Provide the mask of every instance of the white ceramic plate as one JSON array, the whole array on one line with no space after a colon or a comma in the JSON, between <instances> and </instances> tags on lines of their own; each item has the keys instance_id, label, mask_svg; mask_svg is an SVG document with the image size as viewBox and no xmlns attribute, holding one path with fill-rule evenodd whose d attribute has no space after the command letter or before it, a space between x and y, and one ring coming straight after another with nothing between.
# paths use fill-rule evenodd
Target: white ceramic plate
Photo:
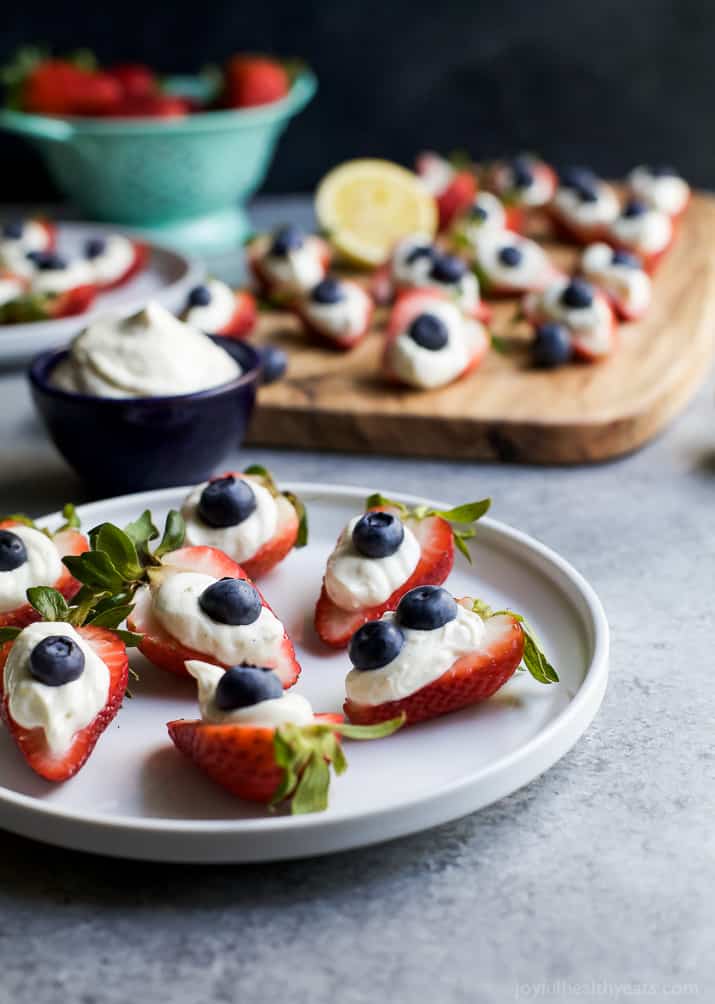
<instances>
[{"instance_id":1,"label":"white ceramic plate","mask_svg":"<svg viewBox=\"0 0 715 1004\"><path fill-rule=\"evenodd\" d=\"M150 299L157 299L168 309L179 312L182 308L189 290L203 278L204 270L197 262L173 250L150 244L150 253L147 265L143 271L121 287L99 295L94 302L91 309L82 315L50 321L40 321L26 324L0 325L0 366L15 365L28 361L40 352L65 344L93 318L106 311L125 316L141 308ZM99 224L60 223L58 225L58 250L71 258L79 256L87 238L115 233L130 233L118 227Z\"/></svg>"},{"instance_id":2,"label":"white ceramic plate","mask_svg":"<svg viewBox=\"0 0 715 1004\"><path fill-rule=\"evenodd\" d=\"M561 676L560 685L543 686L521 673L487 703L410 728L382 741L345 743L350 766L345 776L333 779L329 809L321 814L291 817L239 802L215 786L173 747L165 730L167 720L196 715L194 681L177 679L152 668L137 652L131 657L141 681L130 685L135 698L127 701L80 773L64 785L52 786L30 772L5 731L0 734L0 826L36 839L81 850L140 859L194 862L240 862L300 857L353 848L423 830L481 808L531 781L563 756L589 726L601 702L607 682L608 627L600 601L585 580L563 559L530 537L492 520L483 520L472 545L473 567L459 556L447 584L456 595L476 595L500 608L507 605L523 613L533 625ZM259 583L292 636L304 671L297 685L319 711L340 710L348 658L324 649L312 631L311 618L326 559L342 526L360 509L369 489L299 484L287 485L307 502L312 540ZM168 489L95 503L80 508L84 528L106 520L125 524L149 506L158 520L185 496L186 490ZM426 500L398 494L411 505Z\"/></svg>"}]
</instances>

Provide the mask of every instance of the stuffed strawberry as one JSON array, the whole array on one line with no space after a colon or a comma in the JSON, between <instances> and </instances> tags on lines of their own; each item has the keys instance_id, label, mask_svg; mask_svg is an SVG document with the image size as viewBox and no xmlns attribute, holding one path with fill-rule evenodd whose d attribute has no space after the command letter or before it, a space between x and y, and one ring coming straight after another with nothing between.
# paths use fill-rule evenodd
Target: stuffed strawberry
<instances>
[{"instance_id":1,"label":"stuffed strawberry","mask_svg":"<svg viewBox=\"0 0 715 1004\"><path fill-rule=\"evenodd\" d=\"M295 301L295 310L307 332L324 344L343 350L350 350L363 340L369 330L374 310L374 304L368 293L355 281L327 276L314 287Z\"/></svg>"},{"instance_id":2,"label":"stuffed strawberry","mask_svg":"<svg viewBox=\"0 0 715 1004\"><path fill-rule=\"evenodd\" d=\"M367 498L365 513L354 518L342 532L328 562L315 614L315 628L322 641L333 647L344 648L361 625L395 608L403 595L417 585L443 583L453 568L455 544L469 558L466 540L474 536L474 528L468 525L477 521L488 510L490 503L488 499L447 510L436 510L421 507L411 510L404 505L377 494Z\"/></svg>"},{"instance_id":3,"label":"stuffed strawberry","mask_svg":"<svg viewBox=\"0 0 715 1004\"><path fill-rule=\"evenodd\" d=\"M22 323L40 320L47 320L80 314L86 311L94 300L98 289L91 266L84 260L69 261L52 251L31 251L25 256L31 264L30 289L24 295L0 307L0 320L6 323Z\"/></svg>"},{"instance_id":4,"label":"stuffed strawberry","mask_svg":"<svg viewBox=\"0 0 715 1004\"><path fill-rule=\"evenodd\" d=\"M295 548L299 548L307 544L307 521L304 506L294 494L280 491L267 469L254 464L243 472L228 472L194 488L184 502L181 511L186 527L186 544L216 547L239 564L248 577L257 578L264 575L280 562Z\"/></svg>"},{"instance_id":5,"label":"stuffed strawberry","mask_svg":"<svg viewBox=\"0 0 715 1004\"><path fill-rule=\"evenodd\" d=\"M489 348L489 338L482 324L472 316L465 316L456 304L434 289L426 289L404 294L397 300L390 317L383 361L385 372L391 380L419 389L431 389L447 385L471 372L481 363Z\"/></svg>"},{"instance_id":6,"label":"stuffed strawberry","mask_svg":"<svg viewBox=\"0 0 715 1004\"><path fill-rule=\"evenodd\" d=\"M143 270L148 260L149 250L147 244L128 238L121 234L112 234L105 237L94 237L87 240L84 247L85 259L90 263L93 280L99 290L108 290L121 286Z\"/></svg>"},{"instance_id":7,"label":"stuffed strawberry","mask_svg":"<svg viewBox=\"0 0 715 1004\"><path fill-rule=\"evenodd\" d=\"M613 249L606 243L598 242L585 247L581 260L581 270L587 279L597 284L607 297L620 318L626 321L636 321L645 316L650 305L652 292L652 280L643 268L641 259L633 253L619 249Z\"/></svg>"},{"instance_id":8,"label":"stuffed strawberry","mask_svg":"<svg viewBox=\"0 0 715 1004\"><path fill-rule=\"evenodd\" d=\"M605 228L615 220L619 213L619 202L615 191L611 185L601 180L589 168L568 168L559 175L559 185L549 206L549 215L558 234L566 239L584 245L603 238Z\"/></svg>"},{"instance_id":9,"label":"stuffed strawberry","mask_svg":"<svg viewBox=\"0 0 715 1004\"><path fill-rule=\"evenodd\" d=\"M447 229L455 219L470 206L477 190L477 180L471 167L455 167L449 161L433 151L425 151L418 156L416 162L416 172L437 202L440 231Z\"/></svg>"},{"instance_id":10,"label":"stuffed strawberry","mask_svg":"<svg viewBox=\"0 0 715 1004\"><path fill-rule=\"evenodd\" d=\"M122 620L127 607L108 608L106 601L102 614L92 607L97 597L89 591L79 606L69 607L60 593L50 588L35 587L28 589L28 599L42 620L36 620L22 628L0 627L0 714L19 750L32 770L47 780L59 782L69 779L83 766L101 735L117 713L125 694L128 677L128 662L125 641L133 642L125 633L105 626ZM85 624L89 612L93 619Z\"/></svg>"},{"instance_id":11,"label":"stuffed strawberry","mask_svg":"<svg viewBox=\"0 0 715 1004\"><path fill-rule=\"evenodd\" d=\"M190 290L186 307L181 316L183 320L209 334L239 339L246 338L252 331L257 321L258 311L255 297L246 290L233 290L227 284L216 279L210 279Z\"/></svg>"},{"instance_id":12,"label":"stuffed strawberry","mask_svg":"<svg viewBox=\"0 0 715 1004\"><path fill-rule=\"evenodd\" d=\"M585 362L596 362L612 354L617 344L617 323L608 300L604 294L582 278L570 278L566 277L555 281L540 293L527 294L523 302L523 313L536 328L550 322L556 322L569 330L572 342L573 354Z\"/></svg>"},{"instance_id":13,"label":"stuffed strawberry","mask_svg":"<svg viewBox=\"0 0 715 1004\"><path fill-rule=\"evenodd\" d=\"M329 246L322 238L308 234L294 225L285 225L277 228L272 234L259 235L249 242L246 250L248 267L261 294L281 304L288 304L317 285L327 274L331 258Z\"/></svg>"},{"instance_id":14,"label":"stuffed strawberry","mask_svg":"<svg viewBox=\"0 0 715 1004\"><path fill-rule=\"evenodd\" d=\"M557 187L557 176L555 171L541 159L529 154L521 154L512 159L498 162L492 165L487 174L487 185L503 202L511 212L512 229L523 231L523 218L525 212L546 206L552 199Z\"/></svg>"},{"instance_id":15,"label":"stuffed strawberry","mask_svg":"<svg viewBox=\"0 0 715 1004\"><path fill-rule=\"evenodd\" d=\"M649 208L647 204L637 199L630 199L624 207L620 215L604 229L604 240L616 248L638 255L642 260L644 268L651 276L672 244L674 233L673 223L669 216L655 209Z\"/></svg>"},{"instance_id":16,"label":"stuffed strawberry","mask_svg":"<svg viewBox=\"0 0 715 1004\"><path fill-rule=\"evenodd\" d=\"M506 207L495 194L487 191L480 191L465 214L458 218L451 228L449 237L451 245L465 255L469 260L473 261L478 244L486 231L500 233L506 230L519 233L522 220L515 215L514 207Z\"/></svg>"},{"instance_id":17,"label":"stuffed strawberry","mask_svg":"<svg viewBox=\"0 0 715 1004\"><path fill-rule=\"evenodd\" d=\"M485 228L475 235L472 245L474 268L484 295L492 297L514 296L527 291L542 289L561 274L541 245L530 239L506 230L499 231L493 228Z\"/></svg>"},{"instance_id":18,"label":"stuffed strawberry","mask_svg":"<svg viewBox=\"0 0 715 1004\"><path fill-rule=\"evenodd\" d=\"M56 239L56 227L54 223L42 218L32 219L12 219L8 220L0 226L0 264L17 271L13 266L20 260L24 259L28 252L47 251L54 250ZM27 263L25 268L20 267L19 274L24 276L29 275L33 269L31 263Z\"/></svg>"},{"instance_id":19,"label":"stuffed strawberry","mask_svg":"<svg viewBox=\"0 0 715 1004\"><path fill-rule=\"evenodd\" d=\"M691 197L690 187L675 168L665 165L657 165L651 166L641 165L629 172L627 179L628 188L632 197L669 216L676 222L680 219L690 203Z\"/></svg>"},{"instance_id":20,"label":"stuffed strawberry","mask_svg":"<svg viewBox=\"0 0 715 1004\"><path fill-rule=\"evenodd\" d=\"M88 541L78 530L79 523L75 516L73 507L68 505L64 510L67 521L63 527L53 534L39 528L24 516L11 516L0 521L0 626L13 626L22 627L37 619L39 614L26 599L27 589L40 586L52 586L69 602L80 589L80 584L63 564L64 556L79 555L88 550Z\"/></svg>"},{"instance_id":21,"label":"stuffed strawberry","mask_svg":"<svg viewBox=\"0 0 715 1004\"><path fill-rule=\"evenodd\" d=\"M149 571L149 583L136 592L134 609L127 621L130 631L143 635L139 645L140 651L157 667L178 675L186 675L186 660L198 659L226 667L240 663L256 661L276 671L287 689L297 680L300 670L292 644L284 628L264 598L240 566L214 547L190 545L163 555L160 566Z\"/></svg>"},{"instance_id":22,"label":"stuffed strawberry","mask_svg":"<svg viewBox=\"0 0 715 1004\"><path fill-rule=\"evenodd\" d=\"M327 808L331 765L338 776L348 767L339 741L342 735L357 739L377 738L391 734L403 723L401 718L367 729L343 724L342 716L333 714L314 714L308 701L296 692L284 693L281 681L271 669L249 665L233 666L225 671L205 662L193 660L187 663L187 671L198 680L201 720L177 720L168 723L169 735L176 746L216 783L241 799L275 806L285 802L294 814L321 811Z\"/></svg>"},{"instance_id":23,"label":"stuffed strawberry","mask_svg":"<svg viewBox=\"0 0 715 1004\"><path fill-rule=\"evenodd\" d=\"M346 680L347 699L343 709L351 722L368 725L391 720L403 714L407 725L434 718L487 699L503 686L523 663L537 681L545 684L558 682L558 677L521 617L509 611L494 613L481 602L466 598L458 601L446 590L438 586L428 585L413 589L402 597L395 611L362 626L351 639L349 653L353 667Z\"/></svg>"}]
</instances>

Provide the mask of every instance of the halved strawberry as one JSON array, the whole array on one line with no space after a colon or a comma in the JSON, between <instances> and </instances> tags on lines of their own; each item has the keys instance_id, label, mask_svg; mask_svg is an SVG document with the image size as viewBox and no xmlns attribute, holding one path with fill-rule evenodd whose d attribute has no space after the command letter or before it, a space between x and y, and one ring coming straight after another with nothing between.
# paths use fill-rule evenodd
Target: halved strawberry
<instances>
[{"instance_id":1,"label":"halved strawberry","mask_svg":"<svg viewBox=\"0 0 715 1004\"><path fill-rule=\"evenodd\" d=\"M347 337L335 335L329 326L320 322L310 310L310 294L300 298L294 303L294 309L307 332L323 344L335 349L347 351L353 348L363 340L370 329L374 313L374 302L368 293L356 282L343 279L339 281L342 286L352 287L364 301L365 310L363 323L359 331Z\"/></svg>"},{"instance_id":2,"label":"halved strawberry","mask_svg":"<svg viewBox=\"0 0 715 1004\"><path fill-rule=\"evenodd\" d=\"M483 647L456 660L450 668L434 681L405 698L377 705L359 704L349 699L344 704L345 714L351 722L367 725L389 720L403 713L406 717L406 725L437 717L487 699L503 686L519 666L524 655L525 637L521 624L515 616L505 613L488 618L485 622L486 635Z\"/></svg>"},{"instance_id":3,"label":"halved strawberry","mask_svg":"<svg viewBox=\"0 0 715 1004\"><path fill-rule=\"evenodd\" d=\"M136 592L134 609L127 619L129 630L143 635L138 645L140 650L155 666L180 676L189 676L184 664L188 660L196 659L223 665L212 655L190 649L173 637L160 625L152 610L152 586L143 586ZM151 572L153 578L174 572L194 572L209 575L218 580L225 577L249 580L249 576L242 567L216 548L203 546L189 546L170 552L161 558L162 568ZM267 667L275 670L286 689L296 682L301 670L295 655L294 647L285 630L280 648L274 659L266 662ZM258 590L263 606L273 612L263 595Z\"/></svg>"},{"instance_id":4,"label":"halved strawberry","mask_svg":"<svg viewBox=\"0 0 715 1004\"><path fill-rule=\"evenodd\" d=\"M405 524L415 535L420 545L421 557L412 575L380 606L348 611L337 606L328 594L324 582L315 612L315 628L323 643L336 648L345 648L356 630L366 622L378 619L386 612L395 608L403 595L417 585L443 583L451 572L454 562L454 542L452 528L448 521L436 515L419 520L406 518ZM374 505L365 511L389 511L401 516L400 510L386 505Z\"/></svg>"},{"instance_id":5,"label":"halved strawberry","mask_svg":"<svg viewBox=\"0 0 715 1004\"><path fill-rule=\"evenodd\" d=\"M285 769L277 764L275 746L276 728L234 724L209 724L202 721L176 720L167 724L170 737L180 751L186 755L216 783L241 799L269 804L283 782ZM339 714L317 714L316 723L342 723L343 716Z\"/></svg>"},{"instance_id":6,"label":"halved strawberry","mask_svg":"<svg viewBox=\"0 0 715 1004\"><path fill-rule=\"evenodd\" d=\"M58 294L36 293L29 292L0 306L0 323L28 323L45 320L53 320L84 313L93 303L99 288L93 284L86 284Z\"/></svg>"},{"instance_id":7,"label":"halved strawberry","mask_svg":"<svg viewBox=\"0 0 715 1004\"><path fill-rule=\"evenodd\" d=\"M473 172L467 168L455 169L448 160L431 151L425 151L416 158L416 171L435 198L438 211L438 226L440 231L446 230L457 217L469 208L477 191L477 180Z\"/></svg>"},{"instance_id":8,"label":"halved strawberry","mask_svg":"<svg viewBox=\"0 0 715 1004\"><path fill-rule=\"evenodd\" d=\"M571 333L574 356L585 362L597 362L613 354L618 344L618 322L608 299L601 290L594 290L594 296L600 303L607 318L605 327L594 330L581 329L570 326L561 317L553 316L544 309L542 298L539 293L529 293L522 299L522 311L525 318L535 326L551 321L563 322Z\"/></svg>"},{"instance_id":9,"label":"halved strawberry","mask_svg":"<svg viewBox=\"0 0 715 1004\"><path fill-rule=\"evenodd\" d=\"M60 556L79 555L89 550L89 544L85 536L75 529L67 528L53 535L53 540ZM9 626L23 627L41 618L37 610L28 603L26 603L12 611L0 613L0 627ZM68 602L75 596L82 585L64 568L62 573L56 582L43 584L56 588ZM0 521L0 529L10 529L14 526L21 525L20 521L10 518Z\"/></svg>"},{"instance_id":10,"label":"halved strawberry","mask_svg":"<svg viewBox=\"0 0 715 1004\"><path fill-rule=\"evenodd\" d=\"M50 781L66 781L78 772L90 755L98 739L117 713L125 695L128 679L128 660L125 645L116 634L105 628L93 626L75 628L108 667L110 676L109 694L106 704L90 724L75 734L70 747L62 756L56 757L48 748L44 731L40 728L26 729L15 722L10 715L8 696L3 692L4 666L14 642L7 642L0 649L0 714L19 750L36 773Z\"/></svg>"},{"instance_id":11,"label":"halved strawberry","mask_svg":"<svg viewBox=\"0 0 715 1004\"><path fill-rule=\"evenodd\" d=\"M244 339L249 335L255 326L258 315L258 309L255 296L247 290L235 290L234 294L235 298L235 310L229 321L218 331L213 333L217 335L238 339Z\"/></svg>"},{"instance_id":12,"label":"halved strawberry","mask_svg":"<svg viewBox=\"0 0 715 1004\"><path fill-rule=\"evenodd\" d=\"M434 301L452 302L445 292L431 288L408 290L399 295L392 309L389 320L383 356L383 366L388 377L396 382L401 382L394 372L390 363L390 351L392 344L400 334L407 330L412 322L420 313L428 312ZM469 357L466 366L454 379L461 379L479 366L489 349L490 341L485 331L481 328L481 324L471 324L469 328ZM490 316L490 311L487 305L480 305L469 315L476 321L487 320Z\"/></svg>"},{"instance_id":13,"label":"halved strawberry","mask_svg":"<svg viewBox=\"0 0 715 1004\"><path fill-rule=\"evenodd\" d=\"M282 282L271 275L264 263L264 258L268 255L273 238L271 234L262 234L252 239L246 246L246 257L247 265L256 285L258 293L270 299L275 299L282 305L288 306L302 292L293 288L286 288ZM321 278L326 275L330 266L331 256L330 247L326 241L315 235L308 235L308 239L317 256L322 274Z\"/></svg>"},{"instance_id":14,"label":"halved strawberry","mask_svg":"<svg viewBox=\"0 0 715 1004\"><path fill-rule=\"evenodd\" d=\"M105 291L119 287L123 285L136 275L143 271L147 263L149 255L149 250L148 245L143 242L137 241L132 241L134 256L132 262L124 272L116 278L108 282L99 283L97 288L101 291Z\"/></svg>"}]
</instances>

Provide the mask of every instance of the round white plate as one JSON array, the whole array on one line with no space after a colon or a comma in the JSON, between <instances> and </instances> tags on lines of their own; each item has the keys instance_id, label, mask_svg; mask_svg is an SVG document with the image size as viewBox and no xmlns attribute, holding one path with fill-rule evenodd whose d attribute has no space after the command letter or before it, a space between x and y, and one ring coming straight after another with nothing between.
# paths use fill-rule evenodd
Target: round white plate
<instances>
[{"instance_id":1,"label":"round white plate","mask_svg":"<svg viewBox=\"0 0 715 1004\"><path fill-rule=\"evenodd\" d=\"M136 652L131 658L141 680L131 684L133 699L127 701L78 776L63 785L51 786L30 771L4 730L0 734L0 826L46 842L97 853L151 860L195 862L240 862L301 857L352 848L421 831L481 808L531 781L566 753L590 724L601 702L607 682L608 626L600 601L585 580L557 554L520 532L490 520L482 520L472 545L473 567L459 555L447 584L454 594L479 596L497 607L509 606L527 616L562 678L559 685L542 686L522 672L488 702L399 732L385 741L344 742L350 766L346 774L333 780L328 811L294 818L236 800L214 785L172 746L164 724L173 718L196 716L195 684L155 670ZM294 640L303 672L297 685L319 711L340 710L348 657L325 649L312 631L312 611L326 560L343 525L362 508L368 489L295 483L287 486L307 502L311 541L259 583ZM107 520L124 525L149 507L158 521L187 494L183 489L168 489L95 503L79 509L85 529ZM426 500L398 494L411 505Z\"/></svg>"},{"instance_id":2,"label":"round white plate","mask_svg":"<svg viewBox=\"0 0 715 1004\"><path fill-rule=\"evenodd\" d=\"M98 295L90 310L83 314L51 321L40 321L26 324L0 325L0 366L17 364L27 362L40 352L59 346L68 341L92 319L102 313L109 312L124 316L141 309L149 299L156 299L168 309L177 312L183 308L189 290L203 278L204 270L199 263L173 250L149 243L150 253L147 264L143 271L121 287ZM58 250L71 258L81 255L84 244L88 237L130 232L118 227L99 224L58 222Z\"/></svg>"}]
</instances>

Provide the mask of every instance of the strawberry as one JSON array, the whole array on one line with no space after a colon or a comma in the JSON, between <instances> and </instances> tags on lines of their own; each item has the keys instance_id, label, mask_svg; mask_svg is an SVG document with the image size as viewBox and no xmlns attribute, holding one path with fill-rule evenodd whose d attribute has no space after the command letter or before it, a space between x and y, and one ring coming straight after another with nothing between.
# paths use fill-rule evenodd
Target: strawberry
<instances>
[{"instance_id":1,"label":"strawberry","mask_svg":"<svg viewBox=\"0 0 715 1004\"><path fill-rule=\"evenodd\" d=\"M416 724L488 699L510 679L524 659L525 667L541 683L558 683L558 676L541 650L535 638L520 616L508 611L494 613L480 601L465 598L457 602L482 617L485 622L484 642L480 649L461 656L438 678L403 698L375 705L355 702L349 696L344 705L344 711L349 720L357 724L368 725L390 720L399 715L405 715L405 725Z\"/></svg>"},{"instance_id":2,"label":"strawberry","mask_svg":"<svg viewBox=\"0 0 715 1004\"><path fill-rule=\"evenodd\" d=\"M240 340L246 338L252 331L257 321L258 315L258 309L256 299L248 290L236 290L234 294L236 305L234 314L226 325L214 334Z\"/></svg>"},{"instance_id":3,"label":"strawberry","mask_svg":"<svg viewBox=\"0 0 715 1004\"><path fill-rule=\"evenodd\" d=\"M85 536L78 531L75 526L67 524L51 537L61 557L69 555L79 555L89 550L89 544ZM38 611L28 602L14 610L0 613L0 627L11 626L23 627L28 624L39 619ZM47 583L48 586L53 586L68 602L76 595L80 588L80 584L66 568L55 583ZM9 517L0 521L0 529L10 529L19 525L34 525L25 518ZM65 507L65 514L73 513L72 507Z\"/></svg>"},{"instance_id":4,"label":"strawberry","mask_svg":"<svg viewBox=\"0 0 715 1004\"><path fill-rule=\"evenodd\" d=\"M44 320L53 320L81 314L87 311L92 304L98 292L98 287L94 284L84 284L58 294L42 293L29 293L5 304L0 309L0 323L26 323Z\"/></svg>"},{"instance_id":5,"label":"strawberry","mask_svg":"<svg viewBox=\"0 0 715 1004\"><path fill-rule=\"evenodd\" d=\"M39 60L26 76L22 85L21 100L23 109L28 112L50 115L71 115L75 114L78 101L87 81L87 72L69 61L56 59Z\"/></svg>"},{"instance_id":6,"label":"strawberry","mask_svg":"<svg viewBox=\"0 0 715 1004\"><path fill-rule=\"evenodd\" d=\"M272 273L269 260L275 240L275 234L262 234L252 239L246 246L246 259L248 268L259 294L274 302L276 306L288 308L305 290L297 281L287 283L283 282ZM303 244L308 246L317 263L315 270L318 282L327 274L331 259L330 247L327 242L318 236L300 234Z\"/></svg>"},{"instance_id":7,"label":"strawberry","mask_svg":"<svg viewBox=\"0 0 715 1004\"><path fill-rule=\"evenodd\" d=\"M227 503L231 502L230 497L236 489L235 480L240 479L262 486L274 499L277 511L277 527L272 537L268 540L251 556L240 560L240 565L247 577L254 579L263 576L287 556L291 550L305 546L308 538L307 518L303 504L293 493L280 491L269 471L260 465L250 465L244 472L236 471L225 472L210 479L214 490L228 493ZM205 522L195 508L190 494L184 504L182 513L189 522L188 542L191 542L191 517ZM212 542L227 554L229 547L220 537L213 539L202 535L199 539L204 543ZM236 521L227 525L238 525L242 520L236 516ZM214 497L214 503L221 504L221 498Z\"/></svg>"},{"instance_id":8,"label":"strawberry","mask_svg":"<svg viewBox=\"0 0 715 1004\"><path fill-rule=\"evenodd\" d=\"M330 776L328 766L332 765L336 774L342 774L348 765L340 744L341 734L358 739L378 738L390 734L402 725L402 719L383 724L377 729L361 729L344 723L341 714L316 714L314 724L301 726L287 724L276 728L246 724L211 724L200 721L175 720L166 726L173 743L216 783L241 799L273 805L288 801L293 814L325 810L327 805Z\"/></svg>"},{"instance_id":9,"label":"strawberry","mask_svg":"<svg viewBox=\"0 0 715 1004\"><path fill-rule=\"evenodd\" d=\"M475 535L474 529L456 529L451 523L464 525L474 522L489 510L490 503L488 499L447 510L432 510L422 506L412 510L401 504L377 494L367 498L365 512L385 511L397 515L416 537L420 546L420 558L414 570L407 580L395 590L385 602L377 606L353 610L342 609L329 596L324 579L314 618L316 632L324 643L335 648L345 648L356 630L366 622L378 619L387 611L394 610L403 595L417 586L425 584L438 585L445 581L454 566L454 545L471 560L465 541Z\"/></svg>"},{"instance_id":10,"label":"strawberry","mask_svg":"<svg viewBox=\"0 0 715 1004\"><path fill-rule=\"evenodd\" d=\"M155 94L158 89L158 82L155 74L150 68L142 64L118 64L107 69L107 73L119 82L123 96L131 99L144 98Z\"/></svg>"},{"instance_id":11,"label":"strawberry","mask_svg":"<svg viewBox=\"0 0 715 1004\"><path fill-rule=\"evenodd\" d=\"M135 607L127 619L129 630L144 635L138 645L140 650L155 666L180 676L188 676L184 663L188 660L195 659L219 663L212 655L191 650L169 634L159 623L152 610L152 585L141 587L135 597ZM161 567L150 571L150 580L156 583L161 576L175 572L194 572L209 575L216 579L227 578L250 580L244 569L216 548L203 546L194 547L188 546L169 552L161 557ZM275 670L286 688L294 684L300 673L300 667L296 659L292 643L285 632L280 647L269 667ZM265 598L258 592L263 606L271 610Z\"/></svg>"},{"instance_id":12,"label":"strawberry","mask_svg":"<svg viewBox=\"0 0 715 1004\"><path fill-rule=\"evenodd\" d=\"M416 172L422 179L426 186L435 198L437 205L440 231L446 230L456 218L469 208L477 191L477 181L473 171L467 168L455 169L448 160L431 151L426 151L418 156L416 162Z\"/></svg>"},{"instance_id":13,"label":"strawberry","mask_svg":"<svg viewBox=\"0 0 715 1004\"><path fill-rule=\"evenodd\" d=\"M284 66L276 60L260 56L238 55L229 60L224 69L224 86L221 103L226 108L240 108L258 106L279 100L287 95L290 89L290 78Z\"/></svg>"},{"instance_id":14,"label":"strawberry","mask_svg":"<svg viewBox=\"0 0 715 1004\"><path fill-rule=\"evenodd\" d=\"M136 275L143 271L147 263L149 256L149 250L148 245L143 242L137 241L132 241L134 253L134 257L132 262L126 270L118 277L108 282L102 283L97 286L100 291L105 291L119 287L123 285Z\"/></svg>"},{"instance_id":15,"label":"strawberry","mask_svg":"<svg viewBox=\"0 0 715 1004\"><path fill-rule=\"evenodd\" d=\"M48 748L44 731L40 728L26 729L12 719L9 708L9 697L3 691L5 664L14 642L6 642L0 649L0 714L18 748L34 771L47 780L58 782L67 780L79 771L90 755L98 739L117 713L125 695L128 679L128 660L125 645L114 632L98 626L85 626L75 629L107 666L110 674L109 692L106 704L91 723L74 735L69 749L59 757Z\"/></svg>"},{"instance_id":16,"label":"strawberry","mask_svg":"<svg viewBox=\"0 0 715 1004\"><path fill-rule=\"evenodd\" d=\"M359 283L345 279L337 280L328 276L313 289L295 302L294 308L306 331L318 341L334 349L349 351L362 341L370 330L374 312L374 304L370 296ZM339 322L345 317L338 317L337 330L318 315L315 308L322 304L334 303L339 307L339 301L325 298L334 295L330 290L335 290L344 304L349 298L361 305L363 313L363 319L358 331L353 331L347 336L341 333L343 329ZM324 296L321 290L327 290Z\"/></svg>"},{"instance_id":17,"label":"strawberry","mask_svg":"<svg viewBox=\"0 0 715 1004\"><path fill-rule=\"evenodd\" d=\"M618 344L617 321L608 299L600 289L593 289L593 301L604 319L604 323L594 328L586 328L569 325L566 316L559 311L548 307L544 295L537 293L528 293L522 301L522 311L525 318L535 327L550 321L556 321L566 326L571 331L573 352L575 357L585 362L596 362L612 355ZM571 280L573 285L584 280ZM560 284L565 284L565 280L559 280Z\"/></svg>"},{"instance_id":18,"label":"strawberry","mask_svg":"<svg viewBox=\"0 0 715 1004\"><path fill-rule=\"evenodd\" d=\"M409 290L399 295L390 315L383 355L383 366L386 373L391 380L402 384L401 379L395 373L390 361L391 347L399 335L406 331L417 316L430 310L430 306L437 300L450 302L447 294L433 288ZM455 380L463 378L479 366L489 349L490 341L480 322L489 318L490 314L489 307L480 301L475 309L464 320L464 334L468 341L469 354L467 363L462 372L454 376Z\"/></svg>"}]
</instances>

